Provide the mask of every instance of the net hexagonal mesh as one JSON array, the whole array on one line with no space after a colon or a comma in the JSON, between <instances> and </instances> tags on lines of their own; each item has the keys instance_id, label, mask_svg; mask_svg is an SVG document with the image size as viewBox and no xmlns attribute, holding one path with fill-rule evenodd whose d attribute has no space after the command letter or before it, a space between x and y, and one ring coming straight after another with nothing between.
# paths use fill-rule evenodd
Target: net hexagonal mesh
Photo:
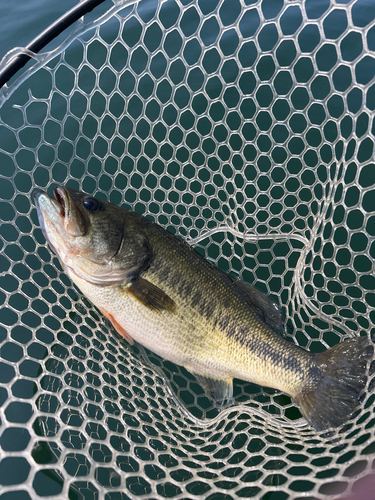
<instances>
[{"instance_id":1,"label":"net hexagonal mesh","mask_svg":"<svg viewBox=\"0 0 375 500\"><path fill-rule=\"evenodd\" d=\"M371 369L361 406L345 428L326 436L309 428L287 395L235 380L234 403L217 413L192 375L139 346L128 346L94 307L72 285L43 239L31 198L35 187L50 191L58 184L66 184L140 212L186 239L213 263L274 297L282 306L286 320L286 334L292 341L317 353L349 336L371 334L374 320L375 284L373 273L375 222L374 110L375 106L375 9L370 1L205 0L142 0L137 6L115 1L97 20L94 15L54 51L35 57L35 64L1 93L0 157L1 270L0 353L0 490L4 499L41 497L78 499L191 498L217 499L248 498L340 498L360 486L362 477L371 474L375 449L374 387Z\"/></svg>"}]
</instances>

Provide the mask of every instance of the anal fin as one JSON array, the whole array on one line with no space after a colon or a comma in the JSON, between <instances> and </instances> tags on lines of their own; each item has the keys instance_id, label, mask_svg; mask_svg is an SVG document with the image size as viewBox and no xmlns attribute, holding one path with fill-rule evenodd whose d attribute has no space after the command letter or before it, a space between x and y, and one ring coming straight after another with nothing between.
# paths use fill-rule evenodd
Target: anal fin
<instances>
[{"instance_id":1,"label":"anal fin","mask_svg":"<svg viewBox=\"0 0 375 500\"><path fill-rule=\"evenodd\" d=\"M212 398L215 402L216 406L222 406L225 402L230 403L233 398L233 379L229 378L225 379L218 379L205 376L193 373L196 378L198 382L203 388L207 397Z\"/></svg>"},{"instance_id":2,"label":"anal fin","mask_svg":"<svg viewBox=\"0 0 375 500\"><path fill-rule=\"evenodd\" d=\"M130 345L134 345L134 341L132 338L127 332L114 318L111 314L106 311L102 309L101 310L101 311L104 315L111 323L115 329L121 337L125 338Z\"/></svg>"}]
</instances>

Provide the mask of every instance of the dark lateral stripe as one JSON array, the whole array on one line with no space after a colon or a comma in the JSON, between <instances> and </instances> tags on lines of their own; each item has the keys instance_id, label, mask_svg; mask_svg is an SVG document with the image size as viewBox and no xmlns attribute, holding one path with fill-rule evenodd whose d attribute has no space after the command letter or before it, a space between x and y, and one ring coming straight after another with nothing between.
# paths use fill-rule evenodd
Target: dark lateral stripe
<instances>
[{"instance_id":1,"label":"dark lateral stripe","mask_svg":"<svg viewBox=\"0 0 375 500\"><path fill-rule=\"evenodd\" d=\"M247 328L236 326L230 319L230 317L222 318L219 325L227 336L250 351L252 355L258 357L264 362L271 365L281 367L293 373L299 378L304 378L311 379L311 383L315 383L321 376L314 365L313 360L308 356L304 356L302 350L298 350L294 345L289 343L284 339L275 337L276 341L272 341L266 331L263 339L262 334L259 330L253 334Z\"/></svg>"}]
</instances>

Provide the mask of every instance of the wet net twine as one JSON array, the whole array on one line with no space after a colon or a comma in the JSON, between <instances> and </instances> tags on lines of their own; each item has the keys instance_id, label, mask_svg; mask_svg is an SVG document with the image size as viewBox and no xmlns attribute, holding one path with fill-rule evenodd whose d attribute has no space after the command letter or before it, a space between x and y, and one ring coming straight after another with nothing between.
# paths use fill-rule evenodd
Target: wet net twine
<instances>
[{"instance_id":1,"label":"wet net twine","mask_svg":"<svg viewBox=\"0 0 375 500\"><path fill-rule=\"evenodd\" d=\"M120 340L108 322L71 284L46 244L38 224L31 194L36 187L51 191L57 184L66 184L146 215L186 240L218 267L256 286L282 304L289 340L317 353L348 337L372 333L375 301L373 272L375 221L374 193L375 11L369 2L243 2L232 0L143 2L104 2L56 50L32 57L34 62L0 94L0 211L1 217L0 310L0 495L8 500L40 497L77 499L180 498L230 499L235 498L339 498L360 487L372 470L375 447L374 390L371 372L360 407L344 430L334 432L330 439L307 426L289 397L277 391L235 380L234 403L218 413L192 375L139 346L130 346Z\"/></svg>"}]
</instances>

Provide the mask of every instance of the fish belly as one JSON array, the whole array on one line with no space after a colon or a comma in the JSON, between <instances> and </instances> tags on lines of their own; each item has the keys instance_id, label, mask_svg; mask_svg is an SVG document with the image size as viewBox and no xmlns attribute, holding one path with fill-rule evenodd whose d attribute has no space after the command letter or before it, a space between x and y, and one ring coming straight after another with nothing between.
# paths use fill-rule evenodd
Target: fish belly
<instances>
[{"instance_id":1,"label":"fish belly","mask_svg":"<svg viewBox=\"0 0 375 500\"><path fill-rule=\"evenodd\" d=\"M116 286L100 286L92 284L76 276L70 276L85 296L107 317L111 316L122 329L135 341L162 357L180 365L190 365L193 361L195 351L199 350L200 336L202 337L202 332L192 331L189 322L189 318L182 317L181 313L171 314L166 311L154 311L144 306L130 294L119 292Z\"/></svg>"}]
</instances>

